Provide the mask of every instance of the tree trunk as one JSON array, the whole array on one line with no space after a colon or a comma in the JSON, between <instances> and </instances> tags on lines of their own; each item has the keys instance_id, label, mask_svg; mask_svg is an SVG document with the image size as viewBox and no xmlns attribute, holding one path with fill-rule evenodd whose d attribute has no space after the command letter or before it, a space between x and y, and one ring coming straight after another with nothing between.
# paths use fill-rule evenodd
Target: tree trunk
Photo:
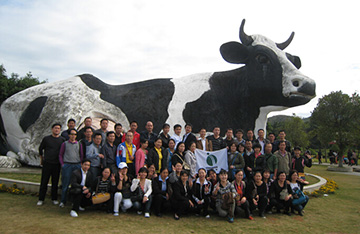
<instances>
[{"instance_id":1,"label":"tree trunk","mask_svg":"<svg viewBox=\"0 0 360 234\"><path fill-rule=\"evenodd\" d=\"M345 152L345 149L341 148L339 151L338 156L338 167L343 167L343 152Z\"/></svg>"}]
</instances>

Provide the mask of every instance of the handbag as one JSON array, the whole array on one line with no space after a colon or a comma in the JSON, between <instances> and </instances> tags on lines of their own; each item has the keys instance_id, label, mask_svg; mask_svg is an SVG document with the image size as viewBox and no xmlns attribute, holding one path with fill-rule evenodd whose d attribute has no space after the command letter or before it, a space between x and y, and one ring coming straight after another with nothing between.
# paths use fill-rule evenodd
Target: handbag
<instances>
[{"instance_id":1,"label":"handbag","mask_svg":"<svg viewBox=\"0 0 360 234\"><path fill-rule=\"evenodd\" d=\"M181 158L181 156L177 155L176 155L182 162L183 169L187 171L190 171L190 165Z\"/></svg>"},{"instance_id":2,"label":"handbag","mask_svg":"<svg viewBox=\"0 0 360 234\"><path fill-rule=\"evenodd\" d=\"M289 194L288 195L288 191L286 187L285 185L285 187L280 193L280 200L285 200L285 199Z\"/></svg>"},{"instance_id":3,"label":"handbag","mask_svg":"<svg viewBox=\"0 0 360 234\"><path fill-rule=\"evenodd\" d=\"M234 197L232 192L228 192L222 195L223 201L221 207L221 209L225 210L229 210L231 207L231 206L234 202Z\"/></svg>"},{"instance_id":4,"label":"handbag","mask_svg":"<svg viewBox=\"0 0 360 234\"><path fill-rule=\"evenodd\" d=\"M101 193L96 193L92 196L91 200L92 198L92 203L95 204L100 204L105 202L109 200L110 200L110 193L106 192L105 193L99 192ZM100 183L100 178L98 178L98 181L96 191L98 191L99 181Z\"/></svg>"},{"instance_id":5,"label":"handbag","mask_svg":"<svg viewBox=\"0 0 360 234\"><path fill-rule=\"evenodd\" d=\"M92 196L92 203L95 204L100 204L105 202L109 200L110 200L110 193L96 193L96 194Z\"/></svg>"},{"instance_id":6,"label":"handbag","mask_svg":"<svg viewBox=\"0 0 360 234\"><path fill-rule=\"evenodd\" d=\"M141 202L143 198L143 192L140 188L139 185L133 193L132 192L131 198L131 202L137 202L135 201Z\"/></svg>"},{"instance_id":7,"label":"handbag","mask_svg":"<svg viewBox=\"0 0 360 234\"><path fill-rule=\"evenodd\" d=\"M303 192L299 189L297 189L295 190L295 194L296 194L298 198L294 199L293 198L292 204L294 205L298 205L304 203L306 201L306 197Z\"/></svg>"}]
</instances>

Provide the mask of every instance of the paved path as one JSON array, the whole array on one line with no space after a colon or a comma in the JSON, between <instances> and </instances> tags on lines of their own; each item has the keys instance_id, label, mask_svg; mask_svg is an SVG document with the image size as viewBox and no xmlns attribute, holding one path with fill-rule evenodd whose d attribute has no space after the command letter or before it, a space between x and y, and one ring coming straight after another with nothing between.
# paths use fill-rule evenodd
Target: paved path
<instances>
[{"instance_id":1,"label":"paved path","mask_svg":"<svg viewBox=\"0 0 360 234\"><path fill-rule=\"evenodd\" d=\"M338 172L332 171L330 172L336 173L340 173L344 174L353 175L360 176L360 172ZM329 166L330 166L330 163L324 163L320 164L320 165ZM360 166L350 166L353 168L358 168L356 169L360 170ZM319 165L318 163L319 162L316 162L312 164L316 165ZM333 166L337 166L339 164L332 164ZM342 165L345 167L350 167L347 165Z\"/></svg>"}]
</instances>

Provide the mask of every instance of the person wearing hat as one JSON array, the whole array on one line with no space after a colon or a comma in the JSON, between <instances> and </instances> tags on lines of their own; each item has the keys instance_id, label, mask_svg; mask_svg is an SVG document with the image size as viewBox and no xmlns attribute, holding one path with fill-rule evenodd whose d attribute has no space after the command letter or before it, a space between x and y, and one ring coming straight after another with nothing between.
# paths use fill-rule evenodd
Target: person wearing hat
<instances>
[{"instance_id":1,"label":"person wearing hat","mask_svg":"<svg viewBox=\"0 0 360 234\"><path fill-rule=\"evenodd\" d=\"M119 169L115 176L116 187L116 191L114 195L114 216L118 216L119 214L119 208L121 203L121 208L124 213L125 212L132 207L131 194L130 188L132 183L132 178L131 176L127 174L128 170L128 165L124 162L120 162L118 166Z\"/></svg>"},{"instance_id":2,"label":"person wearing hat","mask_svg":"<svg viewBox=\"0 0 360 234\"><path fill-rule=\"evenodd\" d=\"M291 169L297 171L300 178L304 180L305 180L305 176L304 171L305 166L310 168L312 165L312 158L309 152L305 152L304 156L301 156L301 149L299 146L295 146L297 147L294 147L294 157L292 158Z\"/></svg>"}]
</instances>

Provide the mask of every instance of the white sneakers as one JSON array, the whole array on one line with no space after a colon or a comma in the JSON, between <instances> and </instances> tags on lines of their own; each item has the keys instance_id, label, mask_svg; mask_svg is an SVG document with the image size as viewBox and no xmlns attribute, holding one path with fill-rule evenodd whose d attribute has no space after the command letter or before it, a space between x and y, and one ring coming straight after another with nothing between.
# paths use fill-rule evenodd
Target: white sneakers
<instances>
[{"instance_id":1,"label":"white sneakers","mask_svg":"<svg viewBox=\"0 0 360 234\"><path fill-rule=\"evenodd\" d=\"M62 202L60 202L59 206L60 208L64 208L65 206L66 205Z\"/></svg>"},{"instance_id":2,"label":"white sneakers","mask_svg":"<svg viewBox=\"0 0 360 234\"><path fill-rule=\"evenodd\" d=\"M117 216L119 216L119 214L120 213L116 212L112 215Z\"/></svg>"},{"instance_id":3,"label":"white sneakers","mask_svg":"<svg viewBox=\"0 0 360 234\"><path fill-rule=\"evenodd\" d=\"M72 218L73 217L78 217L78 215L76 211L75 210L71 210L70 214Z\"/></svg>"},{"instance_id":4,"label":"white sneakers","mask_svg":"<svg viewBox=\"0 0 360 234\"><path fill-rule=\"evenodd\" d=\"M147 211L144 215L145 218L150 218L150 215Z\"/></svg>"},{"instance_id":5,"label":"white sneakers","mask_svg":"<svg viewBox=\"0 0 360 234\"><path fill-rule=\"evenodd\" d=\"M79 211L85 211L85 208L84 208L80 206L79 207Z\"/></svg>"},{"instance_id":6,"label":"white sneakers","mask_svg":"<svg viewBox=\"0 0 360 234\"><path fill-rule=\"evenodd\" d=\"M38 206L40 206L44 204L44 201L39 200L37 203ZM53 205L57 205L60 203L56 200L52 200ZM59 206L62 207L64 206Z\"/></svg>"}]
</instances>

